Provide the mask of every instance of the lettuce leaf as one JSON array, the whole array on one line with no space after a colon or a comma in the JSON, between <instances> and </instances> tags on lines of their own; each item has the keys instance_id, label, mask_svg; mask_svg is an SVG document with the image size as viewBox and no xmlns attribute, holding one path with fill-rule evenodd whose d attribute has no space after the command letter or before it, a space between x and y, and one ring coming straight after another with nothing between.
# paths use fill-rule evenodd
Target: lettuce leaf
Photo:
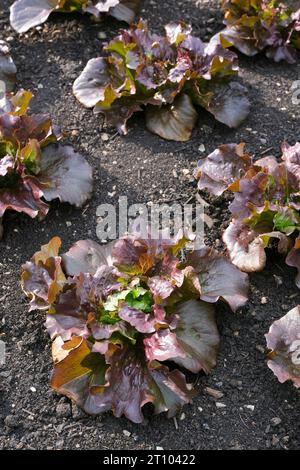
<instances>
[{"instance_id":1,"label":"lettuce leaf","mask_svg":"<svg viewBox=\"0 0 300 470\"><path fill-rule=\"evenodd\" d=\"M293 147L284 142L282 146L282 155L280 163L271 155L258 160L254 164L244 150L244 144L232 144L222 145L204 159L200 160L194 174L198 182L199 190L207 189L211 194L219 196L228 189L235 195L229 206L232 216L232 220L223 234L223 238L233 264L243 271L248 272L260 271L265 267L266 261L265 248L272 248L275 244L279 253L286 255L286 263L290 266L296 267L300 273L300 251L299 246L300 218L300 144L296 143ZM296 279L296 284L300 289L299 274Z\"/></svg>"},{"instance_id":2,"label":"lettuce leaf","mask_svg":"<svg viewBox=\"0 0 300 470\"><path fill-rule=\"evenodd\" d=\"M224 22L226 26L225 30L218 33L214 39L217 43L224 39L229 42L242 53L249 56L253 56L260 52L264 51L267 57L277 62L284 60L289 63L295 63L297 59L296 49L300 50L300 9L296 7L296 3L289 5L288 1L286 4L277 0L223 0Z\"/></svg>"}]
</instances>

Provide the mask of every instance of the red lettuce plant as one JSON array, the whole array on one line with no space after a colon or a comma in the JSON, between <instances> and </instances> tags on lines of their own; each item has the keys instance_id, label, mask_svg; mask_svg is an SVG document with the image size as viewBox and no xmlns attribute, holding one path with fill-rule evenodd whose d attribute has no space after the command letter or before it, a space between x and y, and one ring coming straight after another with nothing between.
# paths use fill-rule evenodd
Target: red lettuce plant
<instances>
[{"instance_id":1,"label":"red lettuce plant","mask_svg":"<svg viewBox=\"0 0 300 470\"><path fill-rule=\"evenodd\" d=\"M17 70L12 58L11 58L9 45L0 39L0 108L1 110L3 100L6 92L12 92L16 81L16 74Z\"/></svg>"},{"instance_id":2,"label":"red lettuce plant","mask_svg":"<svg viewBox=\"0 0 300 470\"><path fill-rule=\"evenodd\" d=\"M286 263L297 268L300 274L300 192L300 143L290 147L286 142L282 147L283 154L279 163L271 156L260 159L253 163L248 155L244 153L244 144L237 145L233 144L222 145L206 158L200 161L195 173L199 189L206 189L214 195L221 195L227 188L234 193L234 198L229 208L233 216L231 223L224 233L223 238L229 252L232 262L243 271L250 272L262 270L266 262L265 248L272 246L276 239L279 253L287 254ZM300 289L300 275L297 275L296 284Z\"/></svg>"},{"instance_id":3,"label":"red lettuce plant","mask_svg":"<svg viewBox=\"0 0 300 470\"><path fill-rule=\"evenodd\" d=\"M92 187L92 169L82 156L74 152L71 146L63 146L56 143L60 140L62 136L58 128L54 125L48 115L36 114L29 115L27 111L32 96L31 92L21 90L10 98L4 98L4 109L0 109L0 231L2 235L1 220L7 209L23 212L33 218L37 216L42 218L47 214L49 207L43 200L49 201L58 198L63 202L68 202L79 207L87 200L91 193Z\"/></svg>"},{"instance_id":4,"label":"red lettuce plant","mask_svg":"<svg viewBox=\"0 0 300 470\"><path fill-rule=\"evenodd\" d=\"M292 380L296 388L300 388L300 306L298 305L281 318L273 323L268 333L266 334L267 346L270 349L268 365L277 377L280 382L282 383L288 380Z\"/></svg>"},{"instance_id":5,"label":"red lettuce plant","mask_svg":"<svg viewBox=\"0 0 300 470\"><path fill-rule=\"evenodd\" d=\"M162 37L149 31L146 22L141 21L136 25L132 25L129 30L124 30L104 47L106 55L89 61L84 70L74 83L73 90L76 97L85 107L94 108L94 113L103 113L108 124L114 126L123 134L127 133L126 122L136 112L146 106L146 124L149 130L166 139L178 141L185 141L189 139L197 118L197 113L194 105L207 109L219 121L231 127L236 127L245 119L249 112L249 102L246 96L246 89L231 78L238 73L237 56L219 44L205 44L198 38L191 36L191 27L181 24L170 24L166 26L166 36Z\"/></svg>"},{"instance_id":6,"label":"red lettuce plant","mask_svg":"<svg viewBox=\"0 0 300 470\"><path fill-rule=\"evenodd\" d=\"M10 21L12 26L17 32L22 33L27 31L31 28L45 22L52 12L64 12L62 13L76 12L89 13L97 17L104 13L108 14L121 21L131 23L139 6L139 0L17 0L11 7Z\"/></svg>"},{"instance_id":7,"label":"red lettuce plant","mask_svg":"<svg viewBox=\"0 0 300 470\"><path fill-rule=\"evenodd\" d=\"M282 2L278 0L223 0L223 7L225 15L224 22L226 26L225 30L217 34L216 39L221 36L233 45L241 52L249 56L253 56L264 50L267 56L277 62L283 60L293 64L296 60L296 50L300 48L300 13L299 2L294 0L290 1Z\"/></svg>"},{"instance_id":8,"label":"red lettuce plant","mask_svg":"<svg viewBox=\"0 0 300 470\"><path fill-rule=\"evenodd\" d=\"M60 393L70 397L89 414L98 414L111 409L117 417L124 415L135 423L143 420L142 407L147 403L153 403L155 413L167 411L169 416L173 416L185 404L190 402L194 394L191 385L187 384L183 373L174 367L174 363L196 374L202 370L208 374L216 364L219 338L214 316L214 303L220 298L226 301L234 310L245 304L247 298L248 278L233 266L230 261L208 247L180 256L187 239L180 235L171 239L161 233L159 239L155 240L148 236L133 233L103 247L91 240L80 240L66 253L59 256L60 239L56 236L23 266L22 281L23 290L30 299L30 310L38 309L47 310L46 327L53 341L52 350L54 368L51 379L51 386Z\"/></svg>"}]
</instances>

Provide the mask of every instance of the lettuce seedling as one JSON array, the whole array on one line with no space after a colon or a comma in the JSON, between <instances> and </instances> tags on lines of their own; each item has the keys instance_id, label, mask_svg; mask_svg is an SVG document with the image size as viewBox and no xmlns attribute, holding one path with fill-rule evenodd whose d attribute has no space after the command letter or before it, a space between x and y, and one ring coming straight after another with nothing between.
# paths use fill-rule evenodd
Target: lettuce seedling
<instances>
[{"instance_id":1,"label":"lettuce seedling","mask_svg":"<svg viewBox=\"0 0 300 470\"><path fill-rule=\"evenodd\" d=\"M216 363L219 344L219 336L215 321L213 304L220 298L227 302L234 311L247 302L248 279L246 274L240 272L229 260L208 247L187 253L184 259L180 255L187 239L180 234L171 239L161 232L158 239L153 239L149 236L134 232L110 244L102 246L90 240L80 240L66 254L59 255L61 241L57 236L35 254L30 262L23 265L22 282L23 290L30 299L30 310L41 309L47 312L46 327L53 342L52 349L54 368L51 379L51 385L56 391L71 398L88 413L95 415L111 409L118 418L122 415L137 423L143 421L142 407L147 403L152 403L155 413L167 411L169 416L174 416L183 405L190 402L195 392L174 364L195 373L202 371L209 373Z\"/></svg>"},{"instance_id":2,"label":"lettuce seedling","mask_svg":"<svg viewBox=\"0 0 300 470\"><path fill-rule=\"evenodd\" d=\"M223 0L223 7L225 15L224 22L227 28L215 37L216 40L221 36L233 45L241 52L249 56L253 56L260 52L265 51L267 57L272 59L277 62L284 60L290 63L295 63L297 55L296 50L300 48L300 13L299 2L295 1L283 2L276 0Z\"/></svg>"},{"instance_id":3,"label":"lettuce seedling","mask_svg":"<svg viewBox=\"0 0 300 470\"><path fill-rule=\"evenodd\" d=\"M206 189L214 195L221 195L227 188L234 193L234 198L229 208L233 216L231 223L225 231L223 237L233 263L243 271L250 272L262 270L266 262L265 248L271 247L276 239L279 253L287 254L286 263L298 269L299 273L296 279L296 285L300 288L300 187L300 142L291 147L286 143L281 146L283 154L279 163L273 156L264 157L253 163L248 155L244 151L244 144L237 144L222 145L206 158L200 161L195 172L199 189Z\"/></svg>"},{"instance_id":4,"label":"lettuce seedling","mask_svg":"<svg viewBox=\"0 0 300 470\"><path fill-rule=\"evenodd\" d=\"M79 207L89 198L92 188L92 169L82 156L74 152L71 146L63 146L57 143L62 136L57 126L53 125L50 116L41 114L28 114L28 109L32 96L32 92L21 90L15 95L5 99L5 109L0 110L0 230L2 235L2 218L7 209L25 213L33 218L37 216L42 218L47 214L49 207L45 201L50 201L57 198L64 202L68 202Z\"/></svg>"},{"instance_id":5,"label":"lettuce seedling","mask_svg":"<svg viewBox=\"0 0 300 470\"><path fill-rule=\"evenodd\" d=\"M300 386L300 305L291 310L284 316L272 324L268 333L266 334L267 346L270 350L268 364L269 368L273 371L276 376L281 383L291 380L298 389Z\"/></svg>"},{"instance_id":6,"label":"lettuce seedling","mask_svg":"<svg viewBox=\"0 0 300 470\"><path fill-rule=\"evenodd\" d=\"M45 22L52 12L61 12L65 13L76 12L89 13L97 17L104 13L112 16L119 20L129 23L133 21L139 6L139 0L18 0L11 6L10 13L10 21L11 25L17 32L22 33L26 32L31 28Z\"/></svg>"},{"instance_id":7,"label":"lettuce seedling","mask_svg":"<svg viewBox=\"0 0 300 470\"><path fill-rule=\"evenodd\" d=\"M231 78L238 73L237 55L226 49L226 42L222 40L222 44L205 44L198 38L192 36L190 26L179 24L170 24L165 27L166 35L162 37L149 31L146 22L141 21L136 25L132 25L129 30L124 30L104 47L105 55L89 61L81 74L74 83L73 90L76 97L85 107L94 108L94 112L104 114L107 124L116 127L121 134L127 134L126 122L136 112L146 107L146 125L149 130L166 139L185 142L190 137L198 115L194 105L207 109L219 121L230 127L237 127L245 119L249 112L249 103L246 89Z\"/></svg>"}]
</instances>

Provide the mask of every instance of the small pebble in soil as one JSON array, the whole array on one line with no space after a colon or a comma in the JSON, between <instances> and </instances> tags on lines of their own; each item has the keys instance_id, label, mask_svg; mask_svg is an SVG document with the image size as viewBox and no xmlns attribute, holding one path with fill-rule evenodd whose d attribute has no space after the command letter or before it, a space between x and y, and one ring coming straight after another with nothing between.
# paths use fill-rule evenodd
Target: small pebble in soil
<instances>
[{"instance_id":1,"label":"small pebble in soil","mask_svg":"<svg viewBox=\"0 0 300 470\"><path fill-rule=\"evenodd\" d=\"M33 387L30 387L30 391L34 393L37 391L35 387L31 386Z\"/></svg>"},{"instance_id":2,"label":"small pebble in soil","mask_svg":"<svg viewBox=\"0 0 300 470\"><path fill-rule=\"evenodd\" d=\"M261 304L267 304L268 303L268 299L266 297L262 297L261 300Z\"/></svg>"},{"instance_id":3,"label":"small pebble in soil","mask_svg":"<svg viewBox=\"0 0 300 470\"><path fill-rule=\"evenodd\" d=\"M124 436L129 437L131 436L131 432L130 432L127 430L123 430L123 432Z\"/></svg>"}]
</instances>

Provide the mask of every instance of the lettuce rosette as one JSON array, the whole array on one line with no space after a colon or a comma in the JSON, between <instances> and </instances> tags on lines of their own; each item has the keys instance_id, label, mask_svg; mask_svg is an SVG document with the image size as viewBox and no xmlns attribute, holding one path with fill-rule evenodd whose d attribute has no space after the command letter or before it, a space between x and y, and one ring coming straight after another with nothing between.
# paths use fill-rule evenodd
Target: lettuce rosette
<instances>
[{"instance_id":1,"label":"lettuce rosette","mask_svg":"<svg viewBox=\"0 0 300 470\"><path fill-rule=\"evenodd\" d=\"M220 338L215 321L214 304L219 299L226 301L233 310L245 305L247 298L248 282L247 275L241 272L225 257L208 247L196 251L182 252L188 239L180 234L171 238L160 232L158 240L135 232L107 245L101 245L91 240L82 240L75 243L67 253L59 255L61 241L57 236L35 254L30 262L23 265L22 282L23 290L30 299L30 310L46 310L46 328L52 340L52 352L54 367L51 378L51 385L57 392L71 398L87 413L95 415L112 409L116 417L123 415L137 424L143 420L142 408L148 403L152 404L155 413L166 412L173 417L183 405L190 402L195 392L177 366L195 374L203 371L208 374L216 364Z\"/></svg>"}]
</instances>

